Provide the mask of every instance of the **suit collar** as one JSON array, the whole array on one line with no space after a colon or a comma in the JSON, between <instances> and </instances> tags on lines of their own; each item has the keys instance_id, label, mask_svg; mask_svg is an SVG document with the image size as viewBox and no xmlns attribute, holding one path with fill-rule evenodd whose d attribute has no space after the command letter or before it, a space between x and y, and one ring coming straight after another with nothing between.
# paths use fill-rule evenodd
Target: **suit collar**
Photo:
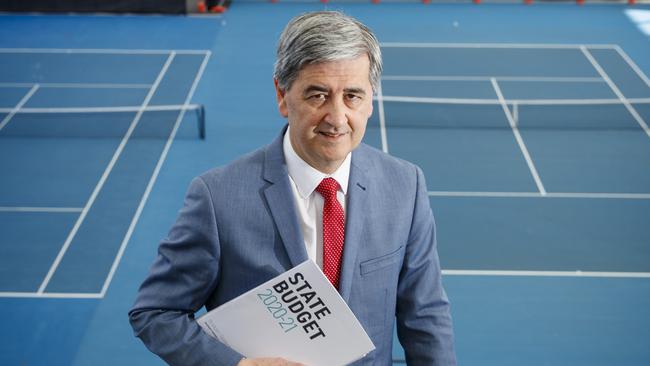
<instances>
[{"instance_id":1,"label":"suit collar","mask_svg":"<svg viewBox=\"0 0 650 366\"><path fill-rule=\"evenodd\" d=\"M282 146L282 141L286 126L282 132L265 150L265 158L263 174L264 179L271 184L264 189L264 194L273 219L281 237L292 266L296 266L308 259L303 237L300 228L293 201L290 183Z\"/></svg>"},{"instance_id":2,"label":"suit collar","mask_svg":"<svg viewBox=\"0 0 650 366\"><path fill-rule=\"evenodd\" d=\"M360 248L363 244L363 232L367 225L365 221L369 191L373 188L368 177L368 172L371 162L366 153L366 147L362 144L353 151L350 173L350 178L348 192L348 200L346 210L345 237L343 259L340 278L339 291L343 299L347 302L349 298L357 262L358 253Z\"/></svg>"},{"instance_id":3,"label":"suit collar","mask_svg":"<svg viewBox=\"0 0 650 366\"><path fill-rule=\"evenodd\" d=\"M288 173L286 163L283 152L283 137L288 126L285 126L279 135L273 142L266 147L265 152L265 157L263 174L263 178L270 183L275 183L284 180Z\"/></svg>"}]
</instances>

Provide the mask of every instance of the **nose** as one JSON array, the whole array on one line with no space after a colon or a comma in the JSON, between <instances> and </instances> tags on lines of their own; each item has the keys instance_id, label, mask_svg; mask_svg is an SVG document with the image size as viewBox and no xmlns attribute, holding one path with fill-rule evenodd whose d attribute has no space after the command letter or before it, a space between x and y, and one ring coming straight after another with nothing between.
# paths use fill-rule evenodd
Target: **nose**
<instances>
[{"instance_id":1,"label":"nose","mask_svg":"<svg viewBox=\"0 0 650 366\"><path fill-rule=\"evenodd\" d=\"M341 127L346 125L348 121L347 112L347 108L344 102L340 100L336 100L339 98L334 98L329 101L327 108L327 112L323 121L335 127Z\"/></svg>"}]
</instances>

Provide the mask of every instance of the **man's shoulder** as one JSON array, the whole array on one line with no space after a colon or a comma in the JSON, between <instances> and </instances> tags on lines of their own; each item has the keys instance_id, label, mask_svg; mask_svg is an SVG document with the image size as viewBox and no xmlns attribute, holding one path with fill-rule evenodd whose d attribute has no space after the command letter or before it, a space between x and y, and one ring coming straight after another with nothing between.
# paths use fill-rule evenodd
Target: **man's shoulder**
<instances>
[{"instance_id":1,"label":"man's shoulder","mask_svg":"<svg viewBox=\"0 0 650 366\"><path fill-rule=\"evenodd\" d=\"M351 180L353 173L358 182L372 184L373 188L368 190L384 207L388 207L392 205L396 207L404 207L409 206L408 202L414 203L420 189L426 185L423 179L421 170L414 164L408 161L395 157L375 148L363 144L356 150L356 160L353 152L353 163L354 169L351 173Z\"/></svg>"},{"instance_id":2,"label":"man's shoulder","mask_svg":"<svg viewBox=\"0 0 650 366\"><path fill-rule=\"evenodd\" d=\"M369 145L362 143L358 147L353 154L353 163L354 161L354 154L357 154L357 161L358 161L372 171L376 173L383 172L398 172L402 173L411 172L415 172L418 168L416 165L408 161L391 155Z\"/></svg>"},{"instance_id":3,"label":"man's shoulder","mask_svg":"<svg viewBox=\"0 0 650 366\"><path fill-rule=\"evenodd\" d=\"M269 145L266 145L239 157L225 165L213 168L200 174L199 178L203 180L209 186L217 184L222 185L235 183L240 184L248 182L249 183L256 179L261 180L266 151Z\"/></svg>"}]
</instances>

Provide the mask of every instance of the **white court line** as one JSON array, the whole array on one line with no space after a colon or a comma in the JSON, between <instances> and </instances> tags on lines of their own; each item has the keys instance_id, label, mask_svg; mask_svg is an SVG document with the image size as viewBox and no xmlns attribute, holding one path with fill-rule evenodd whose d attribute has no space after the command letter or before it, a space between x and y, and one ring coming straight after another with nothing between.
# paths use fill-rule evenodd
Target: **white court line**
<instances>
[{"instance_id":1,"label":"white court line","mask_svg":"<svg viewBox=\"0 0 650 366\"><path fill-rule=\"evenodd\" d=\"M511 270L445 270L443 269L441 274L449 276L498 276L521 277L571 277L594 278L650 278L650 273L646 272L611 272L589 271L533 271Z\"/></svg>"},{"instance_id":2,"label":"white court line","mask_svg":"<svg viewBox=\"0 0 650 366\"><path fill-rule=\"evenodd\" d=\"M456 270L444 269L441 271L444 276L474 276L493 277L497 276L504 277L557 277L564 278L568 277L587 278L650 278L650 273L644 272L621 272L587 271L538 271L516 270ZM48 293L26 292L0 292L0 298L45 298L68 299L102 299L105 295L105 289L100 293Z\"/></svg>"},{"instance_id":3,"label":"white court line","mask_svg":"<svg viewBox=\"0 0 650 366\"><path fill-rule=\"evenodd\" d=\"M0 123L0 131L6 126L16 113L18 113L23 106L33 95L39 88L39 84L34 84L31 88L23 97L15 107L8 110L8 112L2 112L8 114Z\"/></svg>"},{"instance_id":4,"label":"white court line","mask_svg":"<svg viewBox=\"0 0 650 366\"><path fill-rule=\"evenodd\" d=\"M604 193L558 192L548 192L544 195L538 192L498 192L476 191L428 191L428 195L432 197L486 197L509 198L565 198L588 199L631 199L646 200L650 199L650 193Z\"/></svg>"},{"instance_id":5,"label":"white court line","mask_svg":"<svg viewBox=\"0 0 650 366\"><path fill-rule=\"evenodd\" d=\"M522 105L601 105L605 104L614 105L618 105L623 104L620 99L518 99L505 100L509 104L514 103ZM635 98L626 100L632 103L643 104L650 104L650 98Z\"/></svg>"},{"instance_id":6,"label":"white court line","mask_svg":"<svg viewBox=\"0 0 650 366\"><path fill-rule=\"evenodd\" d=\"M473 98L446 98L424 97L396 96L382 95L383 102L397 102L412 103L435 104L464 104L487 105L499 105L503 102L499 99ZM606 99L504 99L506 104L533 105L591 105L614 104L623 104L619 98L608 98ZM646 104L650 103L650 98L631 98L626 101L637 104Z\"/></svg>"},{"instance_id":7,"label":"white court line","mask_svg":"<svg viewBox=\"0 0 650 366\"><path fill-rule=\"evenodd\" d=\"M400 102L413 103L436 104L474 104L493 105L497 105L501 102L497 99L466 98L443 98L421 97L397 96L391 96L383 95L382 100L386 102Z\"/></svg>"},{"instance_id":8,"label":"white court line","mask_svg":"<svg viewBox=\"0 0 650 366\"><path fill-rule=\"evenodd\" d=\"M173 51L168 57L153 85L142 104L142 109L136 115L117 149L114 153L112 158L102 175L74 226L70 232L56 258L39 288L37 292L41 295L44 291L61 261L89 210L103 186L130 137L138 123L144 111L154 94L168 69L176 54Z\"/></svg>"},{"instance_id":9,"label":"white court line","mask_svg":"<svg viewBox=\"0 0 650 366\"><path fill-rule=\"evenodd\" d=\"M511 113L496 80L492 79L491 81L496 94L501 102L502 108L507 118L513 133L527 164L539 191L541 195L546 195L546 191L539 175L530 155Z\"/></svg>"},{"instance_id":10,"label":"white court line","mask_svg":"<svg viewBox=\"0 0 650 366\"><path fill-rule=\"evenodd\" d=\"M648 126L641 116L637 112L615 84L609 77L602 67L598 63L585 46L581 46L581 50L585 56L590 62L600 75L605 79L607 83L624 105L646 134L650 138L650 130Z\"/></svg>"},{"instance_id":11,"label":"white court line","mask_svg":"<svg viewBox=\"0 0 650 366\"><path fill-rule=\"evenodd\" d=\"M41 88L85 88L108 89L147 89L151 88L152 84L120 83L113 84L103 83L38 83ZM0 87L15 88L20 88L31 87L37 83L7 82L0 82Z\"/></svg>"},{"instance_id":12,"label":"white court line","mask_svg":"<svg viewBox=\"0 0 650 366\"><path fill-rule=\"evenodd\" d=\"M645 74L638 66L625 52L622 48L617 45L616 44L615 49L619 54L628 64L637 74L645 83L649 88L650 86L650 80Z\"/></svg>"},{"instance_id":13,"label":"white court line","mask_svg":"<svg viewBox=\"0 0 650 366\"><path fill-rule=\"evenodd\" d=\"M383 97L381 81L380 79L378 85L377 98L378 108L380 129L380 133L382 149L383 153L388 153L388 145L386 128L385 119L385 114L383 101Z\"/></svg>"},{"instance_id":14,"label":"white court line","mask_svg":"<svg viewBox=\"0 0 650 366\"><path fill-rule=\"evenodd\" d=\"M531 82L600 82L604 82L603 78L597 77L523 77L501 76L496 76L492 77L488 76L417 76L395 75L384 75L381 80L412 81L485 81L489 82L493 77L499 81Z\"/></svg>"},{"instance_id":15,"label":"white court line","mask_svg":"<svg viewBox=\"0 0 650 366\"><path fill-rule=\"evenodd\" d=\"M380 44L381 47L394 48L467 48L516 49L577 49L586 45L574 44L547 44L501 43L424 43L402 42L385 42ZM614 44L594 44L585 46L596 49L613 49L617 46Z\"/></svg>"},{"instance_id":16,"label":"white court line","mask_svg":"<svg viewBox=\"0 0 650 366\"><path fill-rule=\"evenodd\" d=\"M205 50L172 50L150 49L74 49L52 48L0 48L0 53L21 53L36 54L40 53L49 54L113 54L140 55L169 55L170 53L174 53L178 55L205 55L211 51Z\"/></svg>"},{"instance_id":17,"label":"white court line","mask_svg":"<svg viewBox=\"0 0 650 366\"><path fill-rule=\"evenodd\" d=\"M201 105L191 104L186 105L149 105L143 108L142 106L129 106L107 107L64 107L42 108L22 108L14 113L19 114L64 113L115 113L138 112L142 110L144 112L169 111L183 110L187 109L192 110L198 109ZM14 109L0 108L0 113L5 113L13 110Z\"/></svg>"},{"instance_id":18,"label":"white court line","mask_svg":"<svg viewBox=\"0 0 650 366\"><path fill-rule=\"evenodd\" d=\"M0 298L46 298L69 299L100 299L104 296L98 293L49 293L27 292L0 292Z\"/></svg>"},{"instance_id":19,"label":"white court line","mask_svg":"<svg viewBox=\"0 0 650 366\"><path fill-rule=\"evenodd\" d=\"M57 213L73 213L82 212L84 208L72 207L18 207L0 206L0 212L34 212Z\"/></svg>"},{"instance_id":20,"label":"white court line","mask_svg":"<svg viewBox=\"0 0 650 366\"><path fill-rule=\"evenodd\" d=\"M101 290L101 297L105 295L112 280L137 223L147 200L154 185L176 134L185 112L189 108L182 108L176 120L173 128L150 179L136 211L127 231L123 239L118 252L114 260L108 275ZM211 53L206 53L204 58L184 102L184 106L189 106L189 103L204 72Z\"/></svg>"}]
</instances>

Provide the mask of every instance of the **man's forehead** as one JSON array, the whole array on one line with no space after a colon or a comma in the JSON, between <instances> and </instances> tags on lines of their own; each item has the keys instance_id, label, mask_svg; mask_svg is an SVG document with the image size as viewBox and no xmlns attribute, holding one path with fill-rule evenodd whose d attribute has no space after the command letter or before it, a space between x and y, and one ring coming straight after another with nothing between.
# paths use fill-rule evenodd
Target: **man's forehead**
<instances>
[{"instance_id":1,"label":"man's forehead","mask_svg":"<svg viewBox=\"0 0 650 366\"><path fill-rule=\"evenodd\" d=\"M371 86L369 68L369 61L366 55L357 58L317 63L305 65L301 68L294 83L300 83L304 89L310 85L327 87L334 83L338 84L343 83L345 87L354 87L359 88Z\"/></svg>"}]
</instances>

